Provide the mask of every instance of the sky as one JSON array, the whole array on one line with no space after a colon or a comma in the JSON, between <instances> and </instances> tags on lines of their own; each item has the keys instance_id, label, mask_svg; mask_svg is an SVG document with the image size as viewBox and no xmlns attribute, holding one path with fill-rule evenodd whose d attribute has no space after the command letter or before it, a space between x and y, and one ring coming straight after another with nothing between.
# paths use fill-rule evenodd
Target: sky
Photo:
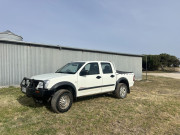
<instances>
[{"instance_id":1,"label":"sky","mask_svg":"<svg viewBox=\"0 0 180 135\"><path fill-rule=\"evenodd\" d=\"M9 30L18 35L22 36L25 42L41 43L45 44L66 46L71 47L79 48L100 50L124 53L137 54L154 54L167 53L180 58L180 0L0 0L0 32Z\"/></svg>"}]
</instances>

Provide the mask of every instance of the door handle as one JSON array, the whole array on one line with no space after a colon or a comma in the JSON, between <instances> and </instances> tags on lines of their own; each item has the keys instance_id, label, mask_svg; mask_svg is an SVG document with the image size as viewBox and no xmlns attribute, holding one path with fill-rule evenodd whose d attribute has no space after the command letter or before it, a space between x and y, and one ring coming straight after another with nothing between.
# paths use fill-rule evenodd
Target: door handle
<instances>
[{"instance_id":1,"label":"door handle","mask_svg":"<svg viewBox=\"0 0 180 135\"><path fill-rule=\"evenodd\" d=\"M112 78L116 76L112 75L110 77Z\"/></svg>"},{"instance_id":2,"label":"door handle","mask_svg":"<svg viewBox=\"0 0 180 135\"><path fill-rule=\"evenodd\" d=\"M99 79L102 77L100 76L95 77L98 79Z\"/></svg>"}]
</instances>

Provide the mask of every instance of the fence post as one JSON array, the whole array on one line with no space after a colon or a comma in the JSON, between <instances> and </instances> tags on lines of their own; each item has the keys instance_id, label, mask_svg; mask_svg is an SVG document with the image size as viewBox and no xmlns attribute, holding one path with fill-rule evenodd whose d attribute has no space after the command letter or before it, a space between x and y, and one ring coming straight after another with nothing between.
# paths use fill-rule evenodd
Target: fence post
<instances>
[{"instance_id":1,"label":"fence post","mask_svg":"<svg viewBox=\"0 0 180 135\"><path fill-rule=\"evenodd\" d=\"M147 54L146 57L146 81L148 79L147 76Z\"/></svg>"}]
</instances>

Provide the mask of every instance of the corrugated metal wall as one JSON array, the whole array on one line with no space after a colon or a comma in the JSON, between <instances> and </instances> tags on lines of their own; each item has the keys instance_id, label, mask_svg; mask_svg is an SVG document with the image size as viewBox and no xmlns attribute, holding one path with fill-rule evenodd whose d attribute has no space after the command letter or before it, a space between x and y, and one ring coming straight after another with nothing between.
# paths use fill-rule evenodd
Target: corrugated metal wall
<instances>
[{"instance_id":1,"label":"corrugated metal wall","mask_svg":"<svg viewBox=\"0 0 180 135\"><path fill-rule=\"evenodd\" d=\"M142 77L142 57L137 56L127 56L115 54L110 54L95 52L91 52L86 50L82 51L83 50L63 49L55 47L54 48L37 46L31 46L31 44L23 43L19 44L18 42L1 42L0 40L0 86L19 85L24 76L25 77L31 77L31 76L39 74L55 72L56 70L64 65L69 62L74 61L78 61L85 60L83 61L92 60L101 60L110 61L114 63L115 63L117 69L123 71L131 71L135 73L136 77L136 79L141 79Z\"/></svg>"}]
</instances>

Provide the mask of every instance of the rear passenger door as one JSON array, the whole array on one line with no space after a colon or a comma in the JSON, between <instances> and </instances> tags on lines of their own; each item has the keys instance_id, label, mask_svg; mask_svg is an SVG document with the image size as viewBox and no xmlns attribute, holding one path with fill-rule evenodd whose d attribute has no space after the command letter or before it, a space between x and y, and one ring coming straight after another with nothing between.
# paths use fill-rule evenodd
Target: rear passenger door
<instances>
[{"instance_id":1,"label":"rear passenger door","mask_svg":"<svg viewBox=\"0 0 180 135\"><path fill-rule=\"evenodd\" d=\"M101 62L102 73L102 77L103 83L102 92L106 92L115 90L116 79L115 72L112 68L112 67L111 63Z\"/></svg>"}]
</instances>

